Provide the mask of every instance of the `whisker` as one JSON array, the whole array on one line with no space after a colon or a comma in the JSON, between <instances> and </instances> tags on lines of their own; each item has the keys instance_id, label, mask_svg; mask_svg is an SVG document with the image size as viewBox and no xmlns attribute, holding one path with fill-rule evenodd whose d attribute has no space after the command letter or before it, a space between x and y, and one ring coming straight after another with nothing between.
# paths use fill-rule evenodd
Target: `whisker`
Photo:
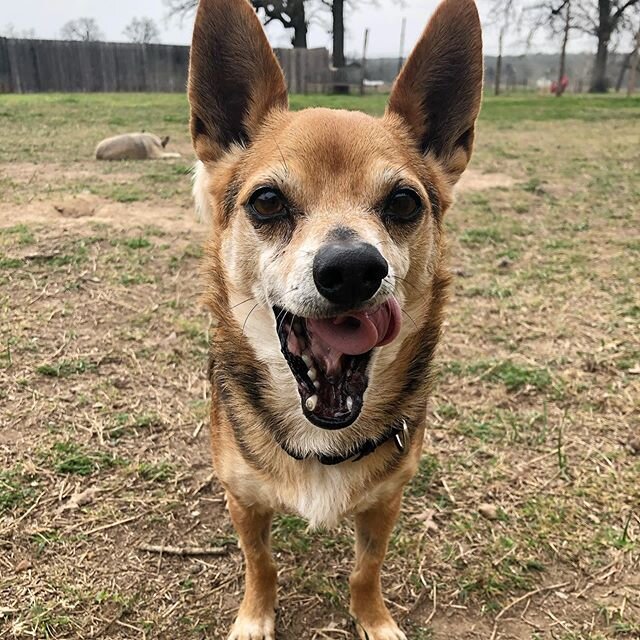
<instances>
[{"instance_id":1,"label":"whisker","mask_svg":"<svg viewBox=\"0 0 640 640\"><path fill-rule=\"evenodd\" d=\"M417 330L419 330L419 328L415 321L414 320L405 310L401 308L402 313L406 315L411 321L416 329Z\"/></svg>"},{"instance_id":2,"label":"whisker","mask_svg":"<svg viewBox=\"0 0 640 640\"><path fill-rule=\"evenodd\" d=\"M253 312L259 305L259 303L256 303L252 308L245 319L245 320L242 326L242 332L244 335L244 332L245 328L250 316Z\"/></svg>"},{"instance_id":3,"label":"whisker","mask_svg":"<svg viewBox=\"0 0 640 640\"><path fill-rule=\"evenodd\" d=\"M285 323L286 317L288 312L283 308L276 319L277 330L278 334L282 328L284 321ZM277 324L280 323L279 325Z\"/></svg>"},{"instance_id":4,"label":"whisker","mask_svg":"<svg viewBox=\"0 0 640 640\"><path fill-rule=\"evenodd\" d=\"M289 172L289 168L279 145L278 145L277 141L273 140L278 150L280 157L281 157L283 166L284 166L285 172L288 176Z\"/></svg>"},{"instance_id":5,"label":"whisker","mask_svg":"<svg viewBox=\"0 0 640 640\"><path fill-rule=\"evenodd\" d=\"M254 299L253 295L249 298L245 299L245 300L234 305L229 308L231 310L244 304Z\"/></svg>"},{"instance_id":6,"label":"whisker","mask_svg":"<svg viewBox=\"0 0 640 640\"><path fill-rule=\"evenodd\" d=\"M411 287L420 294L420 297L424 300L426 299L426 295L420 291L420 289L416 286L406 279L399 276L391 275L389 275L385 277L385 279L390 278L394 278L398 280L400 280L405 283Z\"/></svg>"}]
</instances>

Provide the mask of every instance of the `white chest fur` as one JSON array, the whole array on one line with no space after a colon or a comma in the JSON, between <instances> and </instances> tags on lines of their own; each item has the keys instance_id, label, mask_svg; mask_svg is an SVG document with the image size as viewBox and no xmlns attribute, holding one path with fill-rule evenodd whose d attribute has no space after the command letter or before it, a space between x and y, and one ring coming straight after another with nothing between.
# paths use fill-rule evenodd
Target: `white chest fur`
<instances>
[{"instance_id":1,"label":"white chest fur","mask_svg":"<svg viewBox=\"0 0 640 640\"><path fill-rule=\"evenodd\" d=\"M316 460L298 461L287 458L285 473L289 478L275 478L265 481L244 461L224 471L225 481L250 504L259 504L270 507L277 512L285 511L299 515L307 520L312 528L323 527L329 528L335 526L345 515L362 510L397 491L411 474L405 465L388 479L381 483L373 484L366 463L349 461L336 465L323 465Z\"/></svg>"}]
</instances>

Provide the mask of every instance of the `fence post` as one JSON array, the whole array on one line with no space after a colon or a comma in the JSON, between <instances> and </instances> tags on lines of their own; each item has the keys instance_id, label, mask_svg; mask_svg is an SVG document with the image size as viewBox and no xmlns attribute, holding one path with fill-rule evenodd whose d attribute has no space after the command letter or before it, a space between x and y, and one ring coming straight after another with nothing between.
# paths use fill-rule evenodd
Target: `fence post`
<instances>
[{"instance_id":1,"label":"fence post","mask_svg":"<svg viewBox=\"0 0 640 640\"><path fill-rule=\"evenodd\" d=\"M7 38L0 37L0 93L11 93L13 90L13 86L11 74L11 67L9 57L8 42Z\"/></svg>"},{"instance_id":2,"label":"fence post","mask_svg":"<svg viewBox=\"0 0 640 640\"><path fill-rule=\"evenodd\" d=\"M369 33L369 29L367 27L365 30L364 36L363 51L361 65L361 71L360 94L364 96L365 90L365 83L364 85L366 70L366 61L367 49Z\"/></svg>"}]
</instances>

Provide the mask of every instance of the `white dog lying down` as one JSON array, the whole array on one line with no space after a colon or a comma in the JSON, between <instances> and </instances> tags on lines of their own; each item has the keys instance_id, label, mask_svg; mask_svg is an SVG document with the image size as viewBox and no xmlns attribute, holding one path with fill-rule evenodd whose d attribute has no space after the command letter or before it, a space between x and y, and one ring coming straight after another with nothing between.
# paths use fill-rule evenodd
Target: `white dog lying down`
<instances>
[{"instance_id":1,"label":"white dog lying down","mask_svg":"<svg viewBox=\"0 0 640 640\"><path fill-rule=\"evenodd\" d=\"M180 154L163 151L169 141L169 136L162 138L150 133L129 133L110 137L100 142L96 149L96 160L134 160L180 158Z\"/></svg>"}]
</instances>

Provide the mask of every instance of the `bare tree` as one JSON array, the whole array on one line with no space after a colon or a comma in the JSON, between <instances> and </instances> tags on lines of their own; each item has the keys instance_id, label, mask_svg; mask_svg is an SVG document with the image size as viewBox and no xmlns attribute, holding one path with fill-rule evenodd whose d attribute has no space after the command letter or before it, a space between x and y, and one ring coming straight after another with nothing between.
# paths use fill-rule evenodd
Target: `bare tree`
<instances>
[{"instance_id":1,"label":"bare tree","mask_svg":"<svg viewBox=\"0 0 640 640\"><path fill-rule=\"evenodd\" d=\"M274 20L279 22L283 25L285 29L293 29L293 36L291 41L294 48L307 48L307 40L308 22L306 14L305 0L281 0L277 1L261 0L251 0L258 13L262 14L264 24L267 25Z\"/></svg>"},{"instance_id":2,"label":"bare tree","mask_svg":"<svg viewBox=\"0 0 640 640\"><path fill-rule=\"evenodd\" d=\"M8 38L17 38L32 39L36 38L36 34L35 29L31 28L23 29L17 29L13 23L7 23L4 28L0 29L0 36Z\"/></svg>"},{"instance_id":3,"label":"bare tree","mask_svg":"<svg viewBox=\"0 0 640 640\"><path fill-rule=\"evenodd\" d=\"M176 17L182 20L194 13L200 0L162 0L167 9L167 17Z\"/></svg>"},{"instance_id":4,"label":"bare tree","mask_svg":"<svg viewBox=\"0 0 640 640\"><path fill-rule=\"evenodd\" d=\"M148 17L136 18L134 17L128 25L124 28L123 34L129 42L145 44L156 43L160 40L160 32L154 20Z\"/></svg>"},{"instance_id":5,"label":"bare tree","mask_svg":"<svg viewBox=\"0 0 640 640\"><path fill-rule=\"evenodd\" d=\"M556 96L559 97L563 95L566 87L564 83L566 72L566 53L570 32L572 27L571 8L571 0L566 0L564 10L564 15L562 19L563 26L562 31L563 35L561 52L558 78L556 90ZM554 16L561 15L562 10L559 9L554 11Z\"/></svg>"},{"instance_id":6,"label":"bare tree","mask_svg":"<svg viewBox=\"0 0 640 640\"><path fill-rule=\"evenodd\" d=\"M495 95L499 95L501 88L503 59L504 41L508 31L516 19L518 7L516 0L494 0L490 10L490 19L493 24L497 24L499 28L498 43L498 54L496 64L494 92Z\"/></svg>"},{"instance_id":7,"label":"bare tree","mask_svg":"<svg viewBox=\"0 0 640 640\"><path fill-rule=\"evenodd\" d=\"M640 62L640 27L636 33L635 42L635 46L630 59L629 70L629 76L627 94L630 98L635 91L637 70Z\"/></svg>"},{"instance_id":8,"label":"bare tree","mask_svg":"<svg viewBox=\"0 0 640 640\"><path fill-rule=\"evenodd\" d=\"M615 86L615 91L620 93L627 71L633 71L635 62L638 56L638 40L640 37L640 3L634 12L625 19L625 23L621 37L630 33L631 37L630 50L624 56Z\"/></svg>"},{"instance_id":9,"label":"bare tree","mask_svg":"<svg viewBox=\"0 0 640 640\"><path fill-rule=\"evenodd\" d=\"M582 0L575 5L576 20L581 30L597 38L597 50L594 62L590 87L590 91L594 93L602 93L608 91L607 66L610 47L614 35L628 26L628 18L633 8L640 6L640 0Z\"/></svg>"},{"instance_id":10,"label":"bare tree","mask_svg":"<svg viewBox=\"0 0 640 640\"><path fill-rule=\"evenodd\" d=\"M93 41L104 39L104 35L99 28L95 19L86 17L82 17L75 20L68 21L61 29L61 35L63 39L68 40Z\"/></svg>"},{"instance_id":11,"label":"bare tree","mask_svg":"<svg viewBox=\"0 0 640 640\"><path fill-rule=\"evenodd\" d=\"M607 71L608 56L614 36L626 32L635 33L630 16L635 10L640 9L640 0L494 0L490 12L491 21L499 26L499 51L495 78L497 94L500 89L502 58L502 50L505 35L513 25L516 30L521 29L523 21L533 22L532 32L542 26L547 27L551 34L561 38L563 42L560 65L560 78L564 77L564 63L566 52L566 46L572 30L578 30L597 38L597 50L594 61L590 88L590 92L606 92L608 88Z\"/></svg>"},{"instance_id":12,"label":"bare tree","mask_svg":"<svg viewBox=\"0 0 640 640\"><path fill-rule=\"evenodd\" d=\"M337 68L346 66L345 55L344 51L345 37L345 33L344 14L345 4L344 0L333 0L330 2L323 1L331 8L332 22L332 65Z\"/></svg>"},{"instance_id":13,"label":"bare tree","mask_svg":"<svg viewBox=\"0 0 640 640\"><path fill-rule=\"evenodd\" d=\"M250 0L252 4L261 17L265 25L275 21L280 22L285 29L294 31L291 39L292 45L297 48L307 48L308 19L306 13L306 0ZM182 18L193 13L197 7L199 0L163 0L168 10L168 15Z\"/></svg>"},{"instance_id":14,"label":"bare tree","mask_svg":"<svg viewBox=\"0 0 640 640\"><path fill-rule=\"evenodd\" d=\"M563 95L566 88L565 80L566 76L566 52L571 31L578 28L572 13L572 9L577 0L541 0L524 7L522 11L522 20L527 22L530 26L528 37L528 44L540 29L544 29L553 39L557 38L561 39L561 45L558 76L556 86L555 95L559 97Z\"/></svg>"},{"instance_id":15,"label":"bare tree","mask_svg":"<svg viewBox=\"0 0 640 640\"><path fill-rule=\"evenodd\" d=\"M345 21L345 16L347 9L352 11L363 5L378 5L378 0L320 0L320 7L330 12L331 16L331 22L330 31L332 35L332 65L337 68L343 67L346 63L345 54L345 38L346 34ZM405 0L395 0L396 4L403 6L405 5Z\"/></svg>"}]
</instances>

